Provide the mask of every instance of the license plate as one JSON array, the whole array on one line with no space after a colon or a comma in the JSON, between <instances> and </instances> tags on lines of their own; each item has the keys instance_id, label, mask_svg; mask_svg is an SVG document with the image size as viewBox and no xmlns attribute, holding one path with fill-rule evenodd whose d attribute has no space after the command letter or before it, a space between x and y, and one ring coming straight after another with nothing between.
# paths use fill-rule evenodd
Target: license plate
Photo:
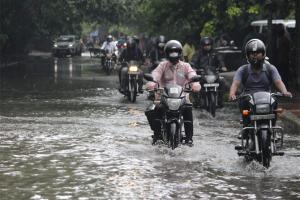
<instances>
[{"instance_id":1,"label":"license plate","mask_svg":"<svg viewBox=\"0 0 300 200\"><path fill-rule=\"evenodd\" d=\"M128 71L129 76L130 75L135 75L140 73L137 71Z\"/></svg>"},{"instance_id":2,"label":"license plate","mask_svg":"<svg viewBox=\"0 0 300 200\"><path fill-rule=\"evenodd\" d=\"M205 82L204 87L218 87L219 85L219 83L214 83L210 84L206 83Z\"/></svg>"},{"instance_id":3,"label":"license plate","mask_svg":"<svg viewBox=\"0 0 300 200\"><path fill-rule=\"evenodd\" d=\"M268 114L266 115L251 115L250 118L252 121L257 120L272 119L276 118L275 117L275 114Z\"/></svg>"}]
</instances>

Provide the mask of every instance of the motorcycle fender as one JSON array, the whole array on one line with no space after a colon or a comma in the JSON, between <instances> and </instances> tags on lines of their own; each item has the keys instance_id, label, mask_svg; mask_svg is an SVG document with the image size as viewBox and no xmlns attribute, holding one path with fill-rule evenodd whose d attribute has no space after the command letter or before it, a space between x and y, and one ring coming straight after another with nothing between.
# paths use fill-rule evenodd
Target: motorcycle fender
<instances>
[{"instance_id":1,"label":"motorcycle fender","mask_svg":"<svg viewBox=\"0 0 300 200\"><path fill-rule=\"evenodd\" d=\"M258 127L259 130L263 130L270 129L269 125L265 124L263 124Z\"/></svg>"},{"instance_id":2,"label":"motorcycle fender","mask_svg":"<svg viewBox=\"0 0 300 200\"><path fill-rule=\"evenodd\" d=\"M167 122L165 123L170 124L174 122L177 124L179 123L178 120L179 119L167 119Z\"/></svg>"}]
</instances>

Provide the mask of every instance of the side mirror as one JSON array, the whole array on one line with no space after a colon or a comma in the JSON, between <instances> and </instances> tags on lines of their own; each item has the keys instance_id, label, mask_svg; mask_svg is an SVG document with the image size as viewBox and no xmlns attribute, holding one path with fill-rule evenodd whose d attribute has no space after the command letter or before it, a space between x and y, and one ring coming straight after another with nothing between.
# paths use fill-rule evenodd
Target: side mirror
<instances>
[{"instance_id":1,"label":"side mirror","mask_svg":"<svg viewBox=\"0 0 300 200\"><path fill-rule=\"evenodd\" d=\"M145 75L144 73L144 78L148 81L152 81L153 83L154 80L152 74L146 73Z\"/></svg>"},{"instance_id":2,"label":"side mirror","mask_svg":"<svg viewBox=\"0 0 300 200\"><path fill-rule=\"evenodd\" d=\"M197 75L193 77L192 77L190 82L197 82L201 80L201 75Z\"/></svg>"}]
</instances>

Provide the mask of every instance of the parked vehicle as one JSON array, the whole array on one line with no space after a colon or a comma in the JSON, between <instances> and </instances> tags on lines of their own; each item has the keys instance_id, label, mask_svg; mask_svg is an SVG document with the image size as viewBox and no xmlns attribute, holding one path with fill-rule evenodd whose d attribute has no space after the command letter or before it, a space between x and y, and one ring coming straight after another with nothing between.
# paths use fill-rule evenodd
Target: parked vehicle
<instances>
[{"instance_id":1,"label":"parked vehicle","mask_svg":"<svg viewBox=\"0 0 300 200\"><path fill-rule=\"evenodd\" d=\"M80 56L82 52L82 47L81 42L77 39L75 35L61 35L59 38L58 37L54 43L52 51L53 55L57 57L62 56L69 55L73 56L78 55Z\"/></svg>"},{"instance_id":2,"label":"parked vehicle","mask_svg":"<svg viewBox=\"0 0 300 200\"><path fill-rule=\"evenodd\" d=\"M161 96L160 104L164 107L165 113L161 121L160 119L161 125L161 137L164 143L168 145L169 148L173 150L181 144L185 138L183 130L182 131L184 122L182 114L183 106L187 106L186 101L186 94L191 92L190 86L188 87L190 83L200 81L200 76L193 77L191 82L187 83L183 89L181 86L175 84L166 86L165 88L159 88L159 84L157 81L157 87L154 91L157 95ZM155 82L151 74L145 74L144 77L146 80Z\"/></svg>"},{"instance_id":3,"label":"parked vehicle","mask_svg":"<svg viewBox=\"0 0 300 200\"><path fill-rule=\"evenodd\" d=\"M272 19L272 24L283 24L288 31L290 32L294 32L296 25L296 21L294 19L288 20L278 19L274 19L273 21ZM258 33L267 33L268 27L268 21L266 20L258 20L256 21L252 21L250 25L256 28Z\"/></svg>"},{"instance_id":4,"label":"parked vehicle","mask_svg":"<svg viewBox=\"0 0 300 200\"><path fill-rule=\"evenodd\" d=\"M202 88L200 92L195 94L194 95L195 99L194 100L196 105L200 105L198 106L203 107L214 117L215 117L216 109L218 105L218 101L219 95L218 96L219 80L219 71L217 68L213 67L208 67L208 69L206 70L198 70L201 72L197 72L197 74L201 74L201 78L200 83ZM214 69L216 70L211 70Z\"/></svg>"},{"instance_id":5,"label":"parked vehicle","mask_svg":"<svg viewBox=\"0 0 300 200\"><path fill-rule=\"evenodd\" d=\"M278 113L282 112L282 109L277 108L277 98L283 95L279 93L259 92L255 92L257 93L244 95L238 98L239 99L247 98L245 100L248 104L250 110L243 110L242 113L245 118L249 119L249 124L241 130L239 137L241 141L241 145L234 147L238 152L238 156L244 156L247 161L255 160L261 163L264 167L269 168L273 156L280 156L284 155L284 152L277 151L283 146L283 130L280 126L276 126L276 119Z\"/></svg>"}]
</instances>

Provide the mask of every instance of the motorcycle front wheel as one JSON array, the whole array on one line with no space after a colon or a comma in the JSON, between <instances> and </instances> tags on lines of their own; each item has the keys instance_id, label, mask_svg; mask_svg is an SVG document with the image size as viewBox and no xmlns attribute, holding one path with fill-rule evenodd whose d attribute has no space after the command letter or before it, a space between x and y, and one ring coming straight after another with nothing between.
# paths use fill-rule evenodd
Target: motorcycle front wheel
<instances>
[{"instance_id":1,"label":"motorcycle front wheel","mask_svg":"<svg viewBox=\"0 0 300 200\"><path fill-rule=\"evenodd\" d=\"M261 130L260 140L261 154L261 162L264 167L269 168L270 166L271 157L270 144L270 135L268 134L268 130Z\"/></svg>"},{"instance_id":2,"label":"motorcycle front wheel","mask_svg":"<svg viewBox=\"0 0 300 200\"><path fill-rule=\"evenodd\" d=\"M216 94L214 92L210 92L208 95L208 110L211 114L214 118L215 117L216 109Z\"/></svg>"},{"instance_id":3,"label":"motorcycle front wheel","mask_svg":"<svg viewBox=\"0 0 300 200\"><path fill-rule=\"evenodd\" d=\"M129 89L128 94L128 98L133 104L136 100L137 92L137 81L135 77L131 77L129 80L129 85L128 89Z\"/></svg>"},{"instance_id":4,"label":"motorcycle front wheel","mask_svg":"<svg viewBox=\"0 0 300 200\"><path fill-rule=\"evenodd\" d=\"M169 129L169 142L170 146L172 149L173 151L178 145L179 140L178 142L177 126L176 123L171 123Z\"/></svg>"}]
</instances>

